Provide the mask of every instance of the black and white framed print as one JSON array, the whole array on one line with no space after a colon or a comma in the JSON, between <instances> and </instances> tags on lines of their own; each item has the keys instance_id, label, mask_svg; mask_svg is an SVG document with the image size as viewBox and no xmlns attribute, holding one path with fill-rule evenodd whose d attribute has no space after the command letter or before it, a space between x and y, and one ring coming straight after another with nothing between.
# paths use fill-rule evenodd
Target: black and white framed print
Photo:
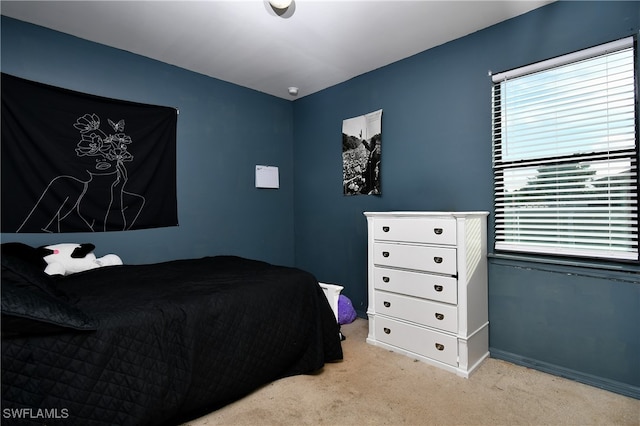
<instances>
[{"instance_id":1,"label":"black and white framed print","mask_svg":"<svg viewBox=\"0 0 640 426\"><path fill-rule=\"evenodd\" d=\"M380 171L381 159L381 127L382 109L364 115L343 120L342 135L343 181L343 195L381 195L381 175Z\"/></svg>"}]
</instances>

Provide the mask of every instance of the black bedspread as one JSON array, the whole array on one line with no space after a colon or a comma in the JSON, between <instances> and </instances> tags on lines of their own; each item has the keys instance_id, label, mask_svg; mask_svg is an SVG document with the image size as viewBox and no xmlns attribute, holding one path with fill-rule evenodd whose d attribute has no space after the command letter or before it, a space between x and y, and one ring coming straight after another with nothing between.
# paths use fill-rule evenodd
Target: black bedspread
<instances>
[{"instance_id":1,"label":"black bedspread","mask_svg":"<svg viewBox=\"0 0 640 426\"><path fill-rule=\"evenodd\" d=\"M129 265L101 268L57 279L56 284L74 305L96 322L95 330L65 330L54 334L2 337L2 424L153 425L176 424L223 406L278 378L317 371L327 362L342 359L338 325L322 290L313 276L304 271L231 256L220 256L200 259L174 261L150 265Z\"/></svg>"}]
</instances>

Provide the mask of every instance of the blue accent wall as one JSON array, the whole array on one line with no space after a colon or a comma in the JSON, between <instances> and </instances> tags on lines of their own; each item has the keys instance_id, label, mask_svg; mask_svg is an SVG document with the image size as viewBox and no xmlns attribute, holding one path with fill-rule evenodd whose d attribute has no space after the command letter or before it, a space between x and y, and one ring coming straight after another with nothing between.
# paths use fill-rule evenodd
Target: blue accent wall
<instances>
[{"instance_id":1,"label":"blue accent wall","mask_svg":"<svg viewBox=\"0 0 640 426\"><path fill-rule=\"evenodd\" d=\"M233 254L270 261L274 263L292 265L294 260L293 213L293 143L292 102L244 88L124 51L101 45L3 16L1 23L1 72L44 83L92 94L131 101L174 107L179 110L177 136L177 183L179 227L124 232L56 235L36 234L2 234L2 241L21 241L34 245L68 242L93 242L96 246L96 254L117 253L127 263L142 263L219 254ZM281 189L255 189L255 165L279 166ZM12 208L5 204L2 208L3 213Z\"/></svg>"},{"instance_id":2,"label":"blue accent wall","mask_svg":"<svg viewBox=\"0 0 640 426\"><path fill-rule=\"evenodd\" d=\"M624 37L637 35L640 25L640 2L569 2L561 1L402 60L294 102L294 152L296 265L314 272L321 280L341 284L362 318L367 315L367 238L364 211L413 210L489 210L489 252L493 251L493 198L491 154L491 71L496 73ZM604 263L564 265L491 257L489 272L490 355L640 398L640 284L638 264L612 270ZM342 196L341 132L342 120L383 108L382 135L381 196Z\"/></svg>"},{"instance_id":3,"label":"blue accent wall","mask_svg":"<svg viewBox=\"0 0 640 426\"><path fill-rule=\"evenodd\" d=\"M2 16L2 71L16 76L98 95L178 108L178 195L179 227L119 233L51 235L2 234L2 241L22 241L35 245L56 242L94 241L97 254L118 253L130 264L218 254L235 254L308 269L321 281L341 284L361 316L366 317L366 222L363 211L410 210L485 210L493 213L491 156L490 71L498 72L638 33L640 22L640 2L560 1L305 97L290 102L152 60L11 19ZM594 264L558 264L545 261L494 256L489 259L490 350L493 356L640 398L640 286L638 265ZM342 196L341 132L342 120L383 108L382 196ZM279 190L254 189L255 164L279 165L281 186ZM489 251L493 249L491 214L489 224Z\"/></svg>"},{"instance_id":4,"label":"blue accent wall","mask_svg":"<svg viewBox=\"0 0 640 426\"><path fill-rule=\"evenodd\" d=\"M584 268L495 258L489 264L490 342L492 356L578 380L617 392L640 398L640 278L637 273L614 271L596 268Z\"/></svg>"}]
</instances>

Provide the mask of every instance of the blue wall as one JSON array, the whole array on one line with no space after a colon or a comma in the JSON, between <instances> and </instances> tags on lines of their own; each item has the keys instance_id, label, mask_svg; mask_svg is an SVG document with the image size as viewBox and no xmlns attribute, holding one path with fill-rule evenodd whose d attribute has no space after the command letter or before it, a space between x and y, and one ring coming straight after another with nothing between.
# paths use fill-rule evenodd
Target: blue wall
<instances>
[{"instance_id":1,"label":"blue wall","mask_svg":"<svg viewBox=\"0 0 640 426\"><path fill-rule=\"evenodd\" d=\"M321 280L341 284L363 318L367 309L366 277L366 222L362 212L393 210L485 210L493 213L491 154L491 82L488 71L499 72L635 34L640 27L640 2L576 2L558 2L366 74L313 95L294 101L294 152L296 265L314 272ZM567 266L491 257L489 271L490 348L492 356L535 367L640 398L640 289L637 264L624 267L620 271L605 269L611 265ZM383 108L382 130L382 196L342 196L341 120ZM489 224L489 252L493 251L492 215Z\"/></svg>"},{"instance_id":2,"label":"blue wall","mask_svg":"<svg viewBox=\"0 0 640 426\"><path fill-rule=\"evenodd\" d=\"M178 227L126 232L63 235L21 234L2 234L2 241L22 241L34 245L68 242L94 242L97 256L112 252L121 256L126 263L142 263L219 254L236 254L292 266L294 259L293 216L293 142L292 103L269 95L243 88L153 60L2 16L1 22L2 72L28 79L101 96L178 108L177 157ZM279 165L281 187L277 190L256 189L253 184L256 164ZM4 213L12 207L5 204L1 207Z\"/></svg>"},{"instance_id":3,"label":"blue wall","mask_svg":"<svg viewBox=\"0 0 640 426\"><path fill-rule=\"evenodd\" d=\"M122 233L67 235L55 241L94 241L98 255L117 252L130 264L224 253L237 254L308 269L322 281L341 283L362 317L366 310L366 223L363 211L408 210L493 210L492 191L489 70L498 72L637 33L640 26L639 2L558 2L366 74L292 103L155 61L3 17L2 22L2 72L97 95L180 108L178 127L178 187L180 227ZM495 256L490 259L489 278L490 342L492 355L640 398L640 289L637 264L622 268L615 264L565 265ZM383 109L382 196L342 196L341 120L379 109ZM274 191L253 188L255 164L271 164L280 166L281 189ZM50 235L2 234L2 241L20 240L36 245L53 242Z\"/></svg>"}]
</instances>

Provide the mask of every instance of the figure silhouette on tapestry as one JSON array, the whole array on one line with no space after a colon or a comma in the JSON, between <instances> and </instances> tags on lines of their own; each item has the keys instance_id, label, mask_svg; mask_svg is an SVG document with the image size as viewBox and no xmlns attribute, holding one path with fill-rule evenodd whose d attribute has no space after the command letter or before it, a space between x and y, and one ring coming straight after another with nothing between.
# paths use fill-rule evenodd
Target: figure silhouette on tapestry
<instances>
[{"instance_id":1,"label":"figure silhouette on tapestry","mask_svg":"<svg viewBox=\"0 0 640 426\"><path fill-rule=\"evenodd\" d=\"M80 177L61 175L52 179L20 227L16 232L43 232L58 233L67 230L92 232L129 230L134 225L145 204L145 198L125 189L129 178L125 163L133 160L133 155L127 150L132 141L130 137L124 133L125 121L121 120L117 122L107 119L114 132L108 135L100 129L100 118L95 114L86 114L76 120L74 127L80 132L81 138L76 147L75 152L78 157L95 157L95 165L86 171L88 176Z\"/></svg>"}]
</instances>

